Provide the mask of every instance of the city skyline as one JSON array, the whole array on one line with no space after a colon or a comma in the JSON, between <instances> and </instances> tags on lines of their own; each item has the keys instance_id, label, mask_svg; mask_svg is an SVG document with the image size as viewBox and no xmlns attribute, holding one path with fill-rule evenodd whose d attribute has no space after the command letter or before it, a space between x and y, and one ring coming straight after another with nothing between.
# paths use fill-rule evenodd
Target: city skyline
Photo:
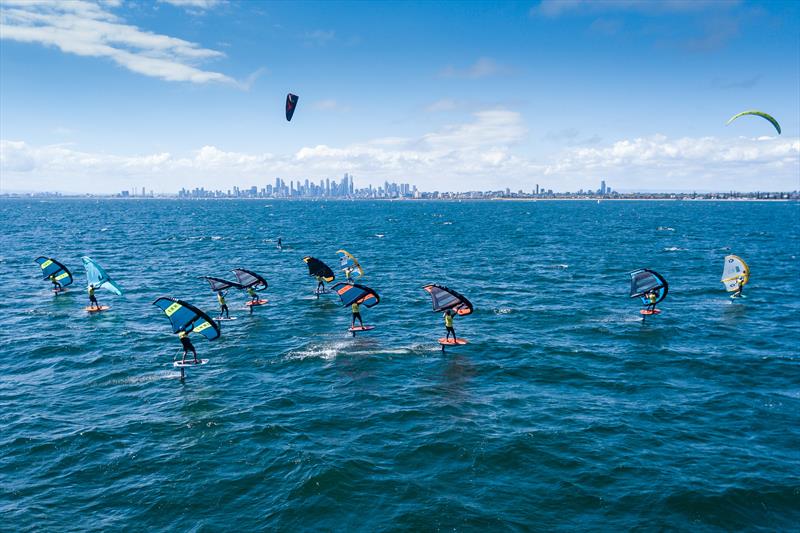
<instances>
[{"instance_id":1,"label":"city skyline","mask_svg":"<svg viewBox=\"0 0 800 533\"><path fill-rule=\"evenodd\" d=\"M266 176L281 176L285 181L353 173L378 183L400 179L430 190L527 190L538 181L557 191L587 188L587 177L604 176L620 190L795 190L800 180L800 55L795 38L800 31L800 4L788 2L751 1L683 2L474 2L466 10L449 3L377 4L364 11L358 3L278 3L166 0L149 4L120 1L33 2L3 0L0 11L0 191L57 190L111 194L135 184L148 190L175 191L187 184L222 190ZM725 125L736 112L756 108L772 113L783 127L780 136L768 122L750 116ZM286 122L283 107L288 91L300 96L293 120Z\"/></svg>"}]
</instances>

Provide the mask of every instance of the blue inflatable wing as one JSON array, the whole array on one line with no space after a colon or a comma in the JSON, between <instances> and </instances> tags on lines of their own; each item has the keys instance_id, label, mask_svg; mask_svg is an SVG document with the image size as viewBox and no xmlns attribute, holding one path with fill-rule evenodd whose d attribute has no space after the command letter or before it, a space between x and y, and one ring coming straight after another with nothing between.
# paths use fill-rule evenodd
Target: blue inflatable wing
<instances>
[{"instance_id":1,"label":"blue inflatable wing","mask_svg":"<svg viewBox=\"0 0 800 533\"><path fill-rule=\"evenodd\" d=\"M52 274L55 278L55 280L59 282L62 287L69 285L73 282L73 278L68 268L55 259L41 256L34 261L41 267L42 279L48 279Z\"/></svg>"},{"instance_id":2,"label":"blue inflatable wing","mask_svg":"<svg viewBox=\"0 0 800 533\"><path fill-rule=\"evenodd\" d=\"M368 307L372 307L376 305L380 302L380 297L375 291L370 288L360 284L338 283L331 288L337 292L342 302L343 306L348 306L354 303Z\"/></svg>"},{"instance_id":3,"label":"blue inflatable wing","mask_svg":"<svg viewBox=\"0 0 800 533\"><path fill-rule=\"evenodd\" d=\"M218 324L205 313L192 305L180 300L169 297L160 297L152 304L161 309L171 322L174 334L180 331L200 333L209 340L213 340L219 337L221 332Z\"/></svg>"}]
</instances>

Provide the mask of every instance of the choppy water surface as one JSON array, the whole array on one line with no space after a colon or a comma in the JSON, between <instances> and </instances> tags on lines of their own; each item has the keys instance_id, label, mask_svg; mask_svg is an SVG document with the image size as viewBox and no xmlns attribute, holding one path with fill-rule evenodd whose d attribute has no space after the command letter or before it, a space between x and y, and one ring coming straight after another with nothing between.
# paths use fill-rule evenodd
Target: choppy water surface
<instances>
[{"instance_id":1,"label":"choppy water surface","mask_svg":"<svg viewBox=\"0 0 800 533\"><path fill-rule=\"evenodd\" d=\"M677 529L796 528L800 520L800 391L797 294L800 206L796 203L584 202L418 202L122 201L0 201L0 513L0 530L257 529L365 530ZM212 312L216 301L200 275L226 276L238 265L266 274L269 304L247 317L241 294L227 297L238 320L224 323L221 340L194 342L210 364L189 370L183 384L170 363L180 347L164 315L150 303L160 295L178 296ZM378 329L354 339L346 335L350 313L329 296L316 300L301 257L312 254L335 266L339 247L353 252L366 268L366 283L381 293L381 304L363 314ZM457 331L472 344L442 354L435 342L444 330L421 284L443 282L470 297L477 311L456 321ZM672 284L661 315L643 324L628 293L628 271L641 267L658 269ZM87 316L82 254L95 258L126 291L123 297L97 292L113 309L99 316ZM745 257L754 272L743 301L731 302L718 281L727 252ZM32 259L40 255L55 256L74 270L77 282L70 293L53 298ZM279 252L274 243L280 235L289 249Z\"/></svg>"}]
</instances>

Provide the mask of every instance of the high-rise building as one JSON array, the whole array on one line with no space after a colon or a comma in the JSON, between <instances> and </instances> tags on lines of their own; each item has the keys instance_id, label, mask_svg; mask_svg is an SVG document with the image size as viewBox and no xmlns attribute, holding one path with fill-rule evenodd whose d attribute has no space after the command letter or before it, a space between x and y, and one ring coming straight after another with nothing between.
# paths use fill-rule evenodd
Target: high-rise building
<instances>
[{"instance_id":1,"label":"high-rise building","mask_svg":"<svg viewBox=\"0 0 800 533\"><path fill-rule=\"evenodd\" d=\"M606 193L606 184L605 180L601 180L600 193L601 195L605 195Z\"/></svg>"}]
</instances>

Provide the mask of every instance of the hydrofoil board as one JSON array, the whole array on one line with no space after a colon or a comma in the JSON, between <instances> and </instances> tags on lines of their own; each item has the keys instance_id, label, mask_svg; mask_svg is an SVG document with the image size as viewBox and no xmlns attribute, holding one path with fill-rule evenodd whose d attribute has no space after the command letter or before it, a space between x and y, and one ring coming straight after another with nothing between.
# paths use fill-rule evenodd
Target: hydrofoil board
<instances>
[{"instance_id":1,"label":"hydrofoil board","mask_svg":"<svg viewBox=\"0 0 800 533\"><path fill-rule=\"evenodd\" d=\"M440 345L445 346L464 345L468 344L468 340L460 338L457 340L445 338L439 338L438 341Z\"/></svg>"},{"instance_id":2,"label":"hydrofoil board","mask_svg":"<svg viewBox=\"0 0 800 533\"><path fill-rule=\"evenodd\" d=\"M269 302L265 299L258 299L260 300L253 301L249 301L245 303L245 306L250 307L263 305Z\"/></svg>"},{"instance_id":3,"label":"hydrofoil board","mask_svg":"<svg viewBox=\"0 0 800 533\"><path fill-rule=\"evenodd\" d=\"M645 316L652 315L656 315L661 313L661 311L657 309L651 310L646 309L642 309L641 311L640 309L640 314Z\"/></svg>"},{"instance_id":4,"label":"hydrofoil board","mask_svg":"<svg viewBox=\"0 0 800 533\"><path fill-rule=\"evenodd\" d=\"M86 312L93 313L105 311L110 309L110 306L104 305L102 305L98 307L88 306L84 308Z\"/></svg>"},{"instance_id":5,"label":"hydrofoil board","mask_svg":"<svg viewBox=\"0 0 800 533\"><path fill-rule=\"evenodd\" d=\"M197 364L192 360L188 360L184 362L180 361L174 361L173 366L177 368L182 368L208 364L209 360L207 359L200 359Z\"/></svg>"}]
</instances>

